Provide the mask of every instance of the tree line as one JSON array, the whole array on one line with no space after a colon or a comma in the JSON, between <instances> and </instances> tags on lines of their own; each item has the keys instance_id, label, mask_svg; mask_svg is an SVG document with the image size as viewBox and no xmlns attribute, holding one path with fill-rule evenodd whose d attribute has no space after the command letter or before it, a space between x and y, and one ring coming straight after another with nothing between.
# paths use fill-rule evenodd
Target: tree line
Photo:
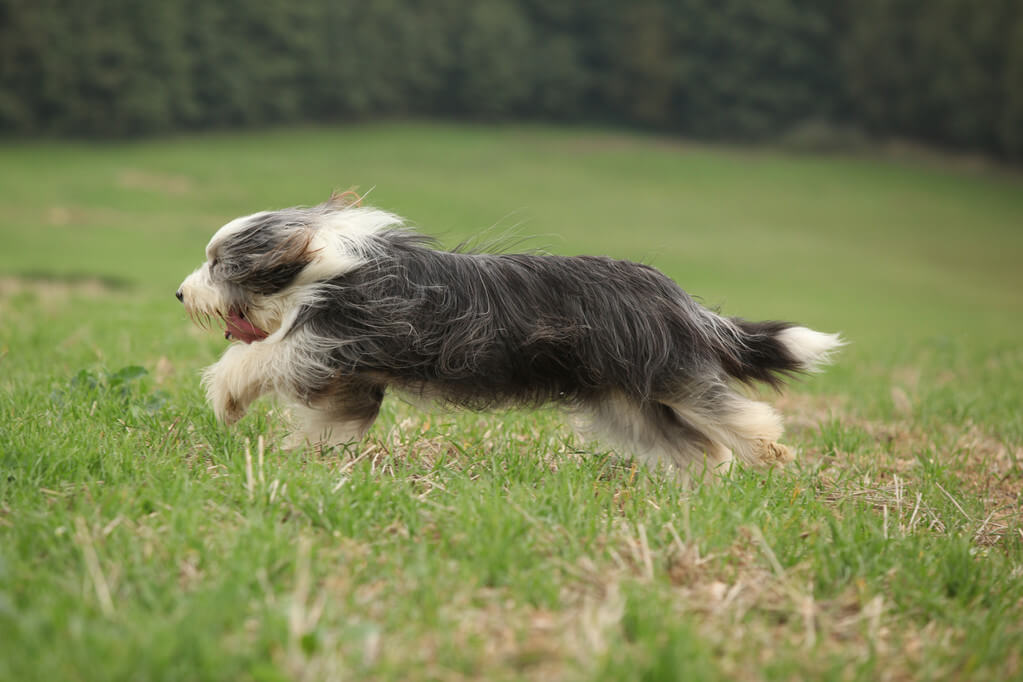
<instances>
[{"instance_id":1,"label":"tree line","mask_svg":"<svg viewBox=\"0 0 1023 682\"><path fill-rule=\"evenodd\" d=\"M14 135L130 136L177 131L299 122L362 120L379 116L423 116L481 120L523 119L623 124L707 139L762 140L813 130L911 138L951 148L975 150L1018 161L1023 158L1023 0L634 0L375 0L361 4L339 0L160 0L0 0L0 134Z\"/></svg>"}]
</instances>

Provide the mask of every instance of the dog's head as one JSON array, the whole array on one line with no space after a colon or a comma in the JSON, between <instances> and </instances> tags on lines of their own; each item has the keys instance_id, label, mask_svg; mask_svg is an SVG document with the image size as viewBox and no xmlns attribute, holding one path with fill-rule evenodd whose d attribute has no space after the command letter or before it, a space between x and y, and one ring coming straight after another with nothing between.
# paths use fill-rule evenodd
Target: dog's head
<instances>
[{"instance_id":1,"label":"dog's head","mask_svg":"<svg viewBox=\"0 0 1023 682\"><path fill-rule=\"evenodd\" d=\"M176 293L192 320L204 326L221 319L226 326L225 336L249 343L260 341L287 325L289 313L314 294L316 284L340 276L357 267L369 257L374 234L388 228L400 226L400 219L389 213L359 206L349 192L314 207L297 207L257 213L232 220L218 230L206 247L206 261L183 281Z\"/></svg>"}]
</instances>

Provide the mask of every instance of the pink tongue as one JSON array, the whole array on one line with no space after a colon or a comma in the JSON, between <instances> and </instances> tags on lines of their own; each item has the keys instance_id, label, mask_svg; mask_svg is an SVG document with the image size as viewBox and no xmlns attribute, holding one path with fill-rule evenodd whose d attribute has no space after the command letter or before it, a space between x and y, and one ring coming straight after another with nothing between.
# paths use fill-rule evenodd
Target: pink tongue
<instances>
[{"instance_id":1,"label":"pink tongue","mask_svg":"<svg viewBox=\"0 0 1023 682\"><path fill-rule=\"evenodd\" d=\"M235 312L231 312L229 316L225 319L228 333L233 337L247 343L264 339L269 335Z\"/></svg>"}]
</instances>

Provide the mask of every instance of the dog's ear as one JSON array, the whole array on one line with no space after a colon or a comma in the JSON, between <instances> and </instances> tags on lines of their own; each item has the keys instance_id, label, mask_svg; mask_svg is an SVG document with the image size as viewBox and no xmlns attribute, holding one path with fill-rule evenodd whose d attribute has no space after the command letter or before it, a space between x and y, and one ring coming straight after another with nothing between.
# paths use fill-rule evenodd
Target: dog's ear
<instances>
[{"instance_id":1,"label":"dog's ear","mask_svg":"<svg viewBox=\"0 0 1023 682\"><path fill-rule=\"evenodd\" d=\"M311 230L304 229L295 231L262 258L255 261L251 269L245 277L244 286L249 289L265 295L271 295L289 286L303 269L312 261L313 256L308 248L313 234Z\"/></svg>"},{"instance_id":2,"label":"dog's ear","mask_svg":"<svg viewBox=\"0 0 1023 682\"><path fill-rule=\"evenodd\" d=\"M343 191L334 190L326 203L330 207L338 209L348 208L354 206L360 206L363 198L353 189Z\"/></svg>"},{"instance_id":3,"label":"dog's ear","mask_svg":"<svg viewBox=\"0 0 1023 682\"><path fill-rule=\"evenodd\" d=\"M313 256L308 250L314 234L313 228L306 227L294 230L276 246L267 253L265 263L260 263L259 267L270 269L285 267L304 267L311 261Z\"/></svg>"},{"instance_id":4,"label":"dog's ear","mask_svg":"<svg viewBox=\"0 0 1023 682\"><path fill-rule=\"evenodd\" d=\"M271 295L289 286L298 274L312 261L314 254L309 252L314 230L307 226L297 226L289 230L261 234L257 232L249 233L248 239L238 239L222 248L217 271L218 276L226 281L260 294Z\"/></svg>"}]
</instances>

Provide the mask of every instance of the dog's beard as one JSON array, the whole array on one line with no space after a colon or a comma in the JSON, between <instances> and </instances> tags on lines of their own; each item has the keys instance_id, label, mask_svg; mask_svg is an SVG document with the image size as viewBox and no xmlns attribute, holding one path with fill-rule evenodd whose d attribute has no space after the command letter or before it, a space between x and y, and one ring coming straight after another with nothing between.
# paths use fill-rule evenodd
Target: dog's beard
<instances>
[{"instance_id":1,"label":"dog's beard","mask_svg":"<svg viewBox=\"0 0 1023 682\"><path fill-rule=\"evenodd\" d=\"M210 265L206 264L187 277L179 290L186 312L192 321L203 328L220 327L226 339L241 341L248 344L265 339L277 328L280 315L275 313L280 305L273 305L275 297L253 296L240 296L236 287L224 286L213 281L210 272Z\"/></svg>"}]
</instances>

